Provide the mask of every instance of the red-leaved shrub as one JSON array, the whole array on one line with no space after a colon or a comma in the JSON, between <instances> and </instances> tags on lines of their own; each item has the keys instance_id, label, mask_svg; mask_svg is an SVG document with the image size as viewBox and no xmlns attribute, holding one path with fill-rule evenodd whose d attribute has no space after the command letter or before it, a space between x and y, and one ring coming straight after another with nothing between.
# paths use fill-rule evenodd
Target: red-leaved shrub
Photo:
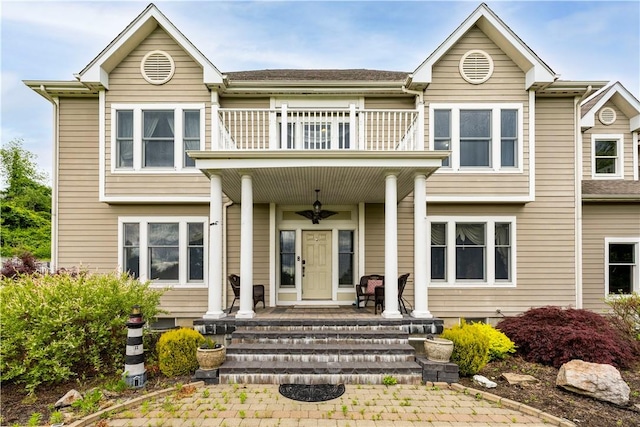
<instances>
[{"instance_id":1,"label":"red-leaved shrub","mask_svg":"<svg viewBox=\"0 0 640 427\"><path fill-rule=\"evenodd\" d=\"M580 359L587 362L609 364L625 370L632 367L640 360L640 353L634 343L624 337L610 322L606 317L590 311L578 309L565 309L558 307L544 307L531 309L517 317L506 317L495 326L516 343L518 353L526 360L558 368L563 364L574 359Z\"/></svg>"},{"instance_id":2,"label":"red-leaved shrub","mask_svg":"<svg viewBox=\"0 0 640 427\"><path fill-rule=\"evenodd\" d=\"M16 278L21 275L37 274L39 271L37 259L29 252L25 252L18 257L15 257L8 259L4 262L0 271L0 277Z\"/></svg>"}]
</instances>

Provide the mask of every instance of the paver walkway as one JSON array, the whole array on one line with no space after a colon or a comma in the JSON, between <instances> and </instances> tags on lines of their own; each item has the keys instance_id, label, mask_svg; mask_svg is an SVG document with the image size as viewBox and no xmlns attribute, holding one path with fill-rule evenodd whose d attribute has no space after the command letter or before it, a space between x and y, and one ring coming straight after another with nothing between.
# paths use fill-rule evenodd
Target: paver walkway
<instances>
[{"instance_id":1,"label":"paver walkway","mask_svg":"<svg viewBox=\"0 0 640 427\"><path fill-rule=\"evenodd\" d=\"M107 427L137 426L190 427L226 426L279 427L295 426L308 427L405 427L416 426L459 427L463 426L480 427L509 425L513 427L522 426L574 426L571 422L557 418L530 407L477 390L467 389L458 384L398 385L389 386L377 385L347 385L345 393L340 397L330 401L314 403L298 402L280 395L277 385L217 385L205 386L200 383L183 387L180 391L174 390L153 393L122 405L110 408L87 419L74 423L73 427L94 426Z\"/></svg>"}]
</instances>

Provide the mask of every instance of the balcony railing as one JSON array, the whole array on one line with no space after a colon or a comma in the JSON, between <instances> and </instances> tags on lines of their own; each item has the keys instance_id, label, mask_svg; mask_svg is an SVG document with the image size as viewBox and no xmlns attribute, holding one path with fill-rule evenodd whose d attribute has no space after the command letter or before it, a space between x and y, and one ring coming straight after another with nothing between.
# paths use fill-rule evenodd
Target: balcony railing
<instances>
[{"instance_id":1,"label":"balcony railing","mask_svg":"<svg viewBox=\"0 0 640 427\"><path fill-rule=\"evenodd\" d=\"M347 109L290 109L283 106L277 109L217 109L219 120L213 124L214 150L366 150L373 151L392 150L411 151L424 149L423 134L423 120L418 110L358 110L353 106Z\"/></svg>"}]
</instances>

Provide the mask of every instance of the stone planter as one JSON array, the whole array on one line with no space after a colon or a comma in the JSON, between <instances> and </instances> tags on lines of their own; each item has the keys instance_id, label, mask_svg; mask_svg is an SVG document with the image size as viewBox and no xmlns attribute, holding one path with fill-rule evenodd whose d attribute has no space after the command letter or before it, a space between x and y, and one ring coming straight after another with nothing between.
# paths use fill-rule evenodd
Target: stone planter
<instances>
[{"instance_id":1,"label":"stone planter","mask_svg":"<svg viewBox=\"0 0 640 427\"><path fill-rule=\"evenodd\" d=\"M428 360L436 362L441 362L445 363L449 362L451 355L453 351L453 342L449 340L440 338L427 338L424 343L425 353Z\"/></svg>"},{"instance_id":2,"label":"stone planter","mask_svg":"<svg viewBox=\"0 0 640 427\"><path fill-rule=\"evenodd\" d=\"M218 348L207 349L209 348L198 348L197 350L196 357L198 361L200 369L205 370L210 370L217 369L225 361L226 355L226 348L222 346Z\"/></svg>"}]
</instances>

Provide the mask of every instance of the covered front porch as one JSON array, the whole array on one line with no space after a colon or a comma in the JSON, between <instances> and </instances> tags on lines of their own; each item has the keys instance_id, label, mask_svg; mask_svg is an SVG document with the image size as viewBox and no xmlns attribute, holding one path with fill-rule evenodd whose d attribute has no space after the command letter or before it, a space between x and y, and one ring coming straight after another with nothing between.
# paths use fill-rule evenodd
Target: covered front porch
<instances>
[{"instance_id":1,"label":"covered front porch","mask_svg":"<svg viewBox=\"0 0 640 427\"><path fill-rule=\"evenodd\" d=\"M267 205L269 210L268 247L269 281L264 284L268 291L267 308L277 310L281 307L351 305L355 298L346 295L353 292L360 276L373 273L383 274L391 285L400 274L411 273L414 298L409 302L413 308L409 314L413 318L432 319L428 304L427 283L428 235L426 209L426 180L440 165L447 152L409 151L282 150L248 151L202 151L189 153L200 170L211 179L210 225L208 267L208 308L203 319L220 319L228 317L223 303L227 274L239 273L241 280L239 305L233 319L251 319L257 316L253 303L254 265L254 205ZM306 288L300 283L312 275L300 242L295 251L291 268L299 273L292 283L291 297L283 297L282 253L280 232L284 227L293 230L300 241L302 237L318 241L324 235L336 239L342 227L354 231L354 259L351 281L338 285L340 279L335 269L325 277L331 292L325 296L300 293ZM412 271L398 271L398 203L413 193L413 224L414 243ZM383 223L376 225L384 228L383 261L373 264L366 261L364 241L365 206L372 204L384 205ZM227 271L223 255L228 249L224 244L225 196L240 207L239 271ZM317 189L321 189L322 206L333 211L351 212L351 215L336 215L334 220L311 221L296 214L300 210L312 208ZM397 287L386 285L383 319L403 319L399 309ZM334 250L327 253L336 260L339 255Z\"/></svg>"}]
</instances>

